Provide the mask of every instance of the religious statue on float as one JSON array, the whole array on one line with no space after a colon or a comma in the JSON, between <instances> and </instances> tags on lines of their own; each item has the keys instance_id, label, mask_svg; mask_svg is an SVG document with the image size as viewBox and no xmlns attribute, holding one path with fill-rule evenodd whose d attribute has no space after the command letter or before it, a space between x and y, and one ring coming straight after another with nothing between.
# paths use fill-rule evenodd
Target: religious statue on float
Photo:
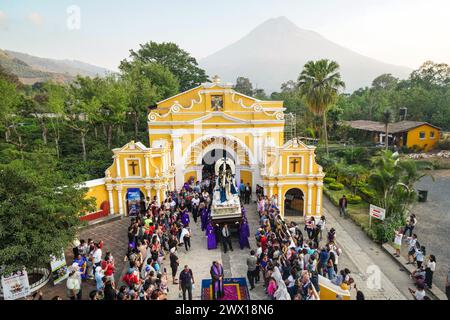
<instances>
[{"instance_id":1,"label":"religious statue on float","mask_svg":"<svg viewBox=\"0 0 450 320\"><path fill-rule=\"evenodd\" d=\"M238 193L235 179L234 170L234 164L232 160L226 158L222 158L216 162L216 181L214 193L214 200L221 203L232 202L232 201Z\"/></svg>"}]
</instances>

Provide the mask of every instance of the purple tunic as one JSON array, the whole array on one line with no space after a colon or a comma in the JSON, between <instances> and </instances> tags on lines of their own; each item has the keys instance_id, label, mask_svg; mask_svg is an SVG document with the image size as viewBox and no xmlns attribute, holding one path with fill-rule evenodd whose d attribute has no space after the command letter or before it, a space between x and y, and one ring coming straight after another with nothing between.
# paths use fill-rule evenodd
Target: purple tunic
<instances>
[{"instance_id":1,"label":"purple tunic","mask_svg":"<svg viewBox=\"0 0 450 320\"><path fill-rule=\"evenodd\" d=\"M208 220L208 213L206 208L204 208L202 209L201 218L201 229L203 232L206 228Z\"/></svg>"},{"instance_id":2,"label":"purple tunic","mask_svg":"<svg viewBox=\"0 0 450 320\"><path fill-rule=\"evenodd\" d=\"M250 246L248 238L250 234L248 223L244 220L244 221L239 227L239 241L241 249L243 249L246 247L250 248Z\"/></svg>"},{"instance_id":3,"label":"purple tunic","mask_svg":"<svg viewBox=\"0 0 450 320\"><path fill-rule=\"evenodd\" d=\"M215 232L214 228L211 223L207 226L206 230L207 236L207 246L208 250L215 249L217 248L217 244Z\"/></svg>"},{"instance_id":4,"label":"purple tunic","mask_svg":"<svg viewBox=\"0 0 450 320\"><path fill-rule=\"evenodd\" d=\"M182 214L181 219L183 225L185 226L189 225L190 220L189 215L189 214L186 209Z\"/></svg>"}]
</instances>

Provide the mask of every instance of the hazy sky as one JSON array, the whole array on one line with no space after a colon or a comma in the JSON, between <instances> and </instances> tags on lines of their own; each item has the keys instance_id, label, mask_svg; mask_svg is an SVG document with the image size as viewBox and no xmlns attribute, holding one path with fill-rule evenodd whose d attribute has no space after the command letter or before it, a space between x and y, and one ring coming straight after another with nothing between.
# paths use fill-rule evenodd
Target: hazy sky
<instances>
[{"instance_id":1,"label":"hazy sky","mask_svg":"<svg viewBox=\"0 0 450 320\"><path fill-rule=\"evenodd\" d=\"M312 30L339 44L360 53L385 62L416 68L426 60L450 63L450 0L257 0L230 0L224 1L204 0L168 0L162 1L126 0L0 0L0 48L24 52L43 57L76 59L115 70L120 60L128 56L128 51L149 40L175 42L197 58L202 58L236 41L265 20L279 16L285 16L301 28ZM80 11L79 29L77 23L77 7ZM77 6L74 11L67 12L72 5Z\"/></svg>"}]
</instances>

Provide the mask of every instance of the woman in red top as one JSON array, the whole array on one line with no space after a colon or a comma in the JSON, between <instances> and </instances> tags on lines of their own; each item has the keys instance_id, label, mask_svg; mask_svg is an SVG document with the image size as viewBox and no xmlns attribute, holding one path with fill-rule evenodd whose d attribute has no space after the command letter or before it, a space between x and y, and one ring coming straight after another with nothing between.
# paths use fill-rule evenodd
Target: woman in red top
<instances>
[{"instance_id":1,"label":"woman in red top","mask_svg":"<svg viewBox=\"0 0 450 320\"><path fill-rule=\"evenodd\" d=\"M261 234L260 239L261 247L263 252L266 252L267 246L267 239L264 233L264 231L261 231L260 234Z\"/></svg>"}]
</instances>

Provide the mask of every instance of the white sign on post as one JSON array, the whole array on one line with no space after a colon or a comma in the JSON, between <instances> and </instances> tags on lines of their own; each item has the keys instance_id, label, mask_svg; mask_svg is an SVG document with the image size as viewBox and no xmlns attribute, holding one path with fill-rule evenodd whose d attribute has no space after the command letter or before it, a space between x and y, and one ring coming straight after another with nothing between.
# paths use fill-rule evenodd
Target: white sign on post
<instances>
[{"instance_id":1,"label":"white sign on post","mask_svg":"<svg viewBox=\"0 0 450 320\"><path fill-rule=\"evenodd\" d=\"M2 277L1 281L3 292L4 300L14 300L18 299L23 298L29 295L30 291L28 276L26 271L22 271L15 274L9 277Z\"/></svg>"},{"instance_id":2,"label":"white sign on post","mask_svg":"<svg viewBox=\"0 0 450 320\"><path fill-rule=\"evenodd\" d=\"M370 216L378 219L383 220L385 219L385 209L382 208L374 205L370 204L370 213L369 211Z\"/></svg>"}]
</instances>

